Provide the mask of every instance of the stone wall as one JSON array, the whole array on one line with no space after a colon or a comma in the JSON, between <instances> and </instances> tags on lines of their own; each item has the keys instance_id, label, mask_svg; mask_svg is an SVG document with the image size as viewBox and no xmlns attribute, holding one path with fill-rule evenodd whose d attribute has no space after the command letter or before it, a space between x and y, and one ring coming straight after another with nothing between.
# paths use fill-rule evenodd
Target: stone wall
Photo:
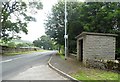
<instances>
[{"instance_id":1,"label":"stone wall","mask_svg":"<svg viewBox=\"0 0 120 82\"><path fill-rule=\"evenodd\" d=\"M95 60L97 59L92 60L88 59L87 61L86 59L86 65L84 66L91 68L92 68L105 69L103 70L107 69L105 70L112 70L116 71L120 73L120 67L119 69L120 63L120 61L116 60Z\"/></svg>"},{"instance_id":2,"label":"stone wall","mask_svg":"<svg viewBox=\"0 0 120 82\"><path fill-rule=\"evenodd\" d=\"M13 48L5 46L3 46L1 47L0 45L1 49L0 48L1 54L14 52L21 52L30 51L39 50L41 48Z\"/></svg>"},{"instance_id":3,"label":"stone wall","mask_svg":"<svg viewBox=\"0 0 120 82\"><path fill-rule=\"evenodd\" d=\"M107 36L100 36L90 35L86 35L86 36L83 43L83 60L90 59L101 59L106 60L106 59L110 60L114 60L115 58L115 40L116 42L115 37Z\"/></svg>"}]
</instances>

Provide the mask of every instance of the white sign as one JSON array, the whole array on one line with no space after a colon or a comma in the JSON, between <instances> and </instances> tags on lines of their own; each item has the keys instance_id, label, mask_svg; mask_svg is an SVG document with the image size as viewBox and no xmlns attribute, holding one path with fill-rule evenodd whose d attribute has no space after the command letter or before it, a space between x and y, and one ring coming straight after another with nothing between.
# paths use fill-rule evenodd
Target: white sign
<instances>
[{"instance_id":1,"label":"white sign","mask_svg":"<svg viewBox=\"0 0 120 82\"><path fill-rule=\"evenodd\" d=\"M64 38L67 39L68 39L68 35L64 35Z\"/></svg>"}]
</instances>

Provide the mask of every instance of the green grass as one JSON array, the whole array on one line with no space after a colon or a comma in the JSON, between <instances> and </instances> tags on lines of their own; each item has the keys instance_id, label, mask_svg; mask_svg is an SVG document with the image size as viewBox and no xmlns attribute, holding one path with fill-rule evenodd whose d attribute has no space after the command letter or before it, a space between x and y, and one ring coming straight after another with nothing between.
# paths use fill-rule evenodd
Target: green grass
<instances>
[{"instance_id":1,"label":"green grass","mask_svg":"<svg viewBox=\"0 0 120 82\"><path fill-rule=\"evenodd\" d=\"M10 56L19 55L32 53L37 52L41 52L46 51L48 50L38 50L36 51L31 51L19 52L13 52L2 54L4 56Z\"/></svg>"},{"instance_id":2,"label":"green grass","mask_svg":"<svg viewBox=\"0 0 120 82\"><path fill-rule=\"evenodd\" d=\"M118 75L120 76L120 74L117 73L111 72L110 71L98 70L98 69L80 69L78 72L76 72L77 73L71 74L72 77L76 78L77 80L85 80L83 82L104 82L104 81L102 81L102 80L109 80L109 81L106 82L110 82L110 80L118 80L120 77L118 77ZM94 80L94 81L93 81ZM101 81L100 80L101 80ZM114 81L113 82L114 82Z\"/></svg>"},{"instance_id":3,"label":"green grass","mask_svg":"<svg viewBox=\"0 0 120 82\"><path fill-rule=\"evenodd\" d=\"M63 59L65 59L65 56L62 54L60 54L60 57Z\"/></svg>"}]
</instances>

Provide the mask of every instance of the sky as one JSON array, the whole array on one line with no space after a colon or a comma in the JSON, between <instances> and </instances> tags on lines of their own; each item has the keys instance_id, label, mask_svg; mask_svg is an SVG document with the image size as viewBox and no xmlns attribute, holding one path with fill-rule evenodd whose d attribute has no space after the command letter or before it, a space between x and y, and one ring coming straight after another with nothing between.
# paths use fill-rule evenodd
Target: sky
<instances>
[{"instance_id":1,"label":"sky","mask_svg":"<svg viewBox=\"0 0 120 82\"><path fill-rule=\"evenodd\" d=\"M40 36L45 35L45 27L44 23L46 18L47 18L47 14L51 12L51 9L54 4L57 3L58 0L41 0L41 1L43 5L43 9L38 11L37 15L36 13L34 17L36 18L37 22L31 22L29 23L27 28L28 30L28 34L27 35L23 33L22 33L19 35L23 38L21 38L22 40L33 41L40 37Z\"/></svg>"},{"instance_id":2,"label":"sky","mask_svg":"<svg viewBox=\"0 0 120 82\"><path fill-rule=\"evenodd\" d=\"M24 40L31 41L31 42L35 40L37 40L37 38L42 37L40 36L45 35L45 27L44 23L46 18L47 18L47 14L51 13L52 6L58 2L60 0L41 0L41 1L43 5L43 9L38 11L37 15L36 13L35 15L35 19L36 17L37 22L31 22L29 23L27 28L28 30L28 34L27 35L23 33L22 33L19 35L23 38L20 39ZM70 1L76 1L74 0L67 0ZM83 0L78 0L81 1L85 1Z\"/></svg>"}]
</instances>

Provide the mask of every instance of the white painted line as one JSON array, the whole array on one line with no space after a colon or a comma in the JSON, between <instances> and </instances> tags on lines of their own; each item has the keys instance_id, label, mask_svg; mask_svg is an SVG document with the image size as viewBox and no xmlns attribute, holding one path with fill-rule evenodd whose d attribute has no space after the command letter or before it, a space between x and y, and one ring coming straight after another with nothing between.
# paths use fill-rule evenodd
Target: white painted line
<instances>
[{"instance_id":1,"label":"white painted line","mask_svg":"<svg viewBox=\"0 0 120 82\"><path fill-rule=\"evenodd\" d=\"M0 63L3 63L12 61L14 59L8 59L10 60L1 61Z\"/></svg>"},{"instance_id":2,"label":"white painted line","mask_svg":"<svg viewBox=\"0 0 120 82\"><path fill-rule=\"evenodd\" d=\"M22 57L17 57L19 58L15 58L2 61L0 63L4 63L12 61L17 59L24 58Z\"/></svg>"}]
</instances>

